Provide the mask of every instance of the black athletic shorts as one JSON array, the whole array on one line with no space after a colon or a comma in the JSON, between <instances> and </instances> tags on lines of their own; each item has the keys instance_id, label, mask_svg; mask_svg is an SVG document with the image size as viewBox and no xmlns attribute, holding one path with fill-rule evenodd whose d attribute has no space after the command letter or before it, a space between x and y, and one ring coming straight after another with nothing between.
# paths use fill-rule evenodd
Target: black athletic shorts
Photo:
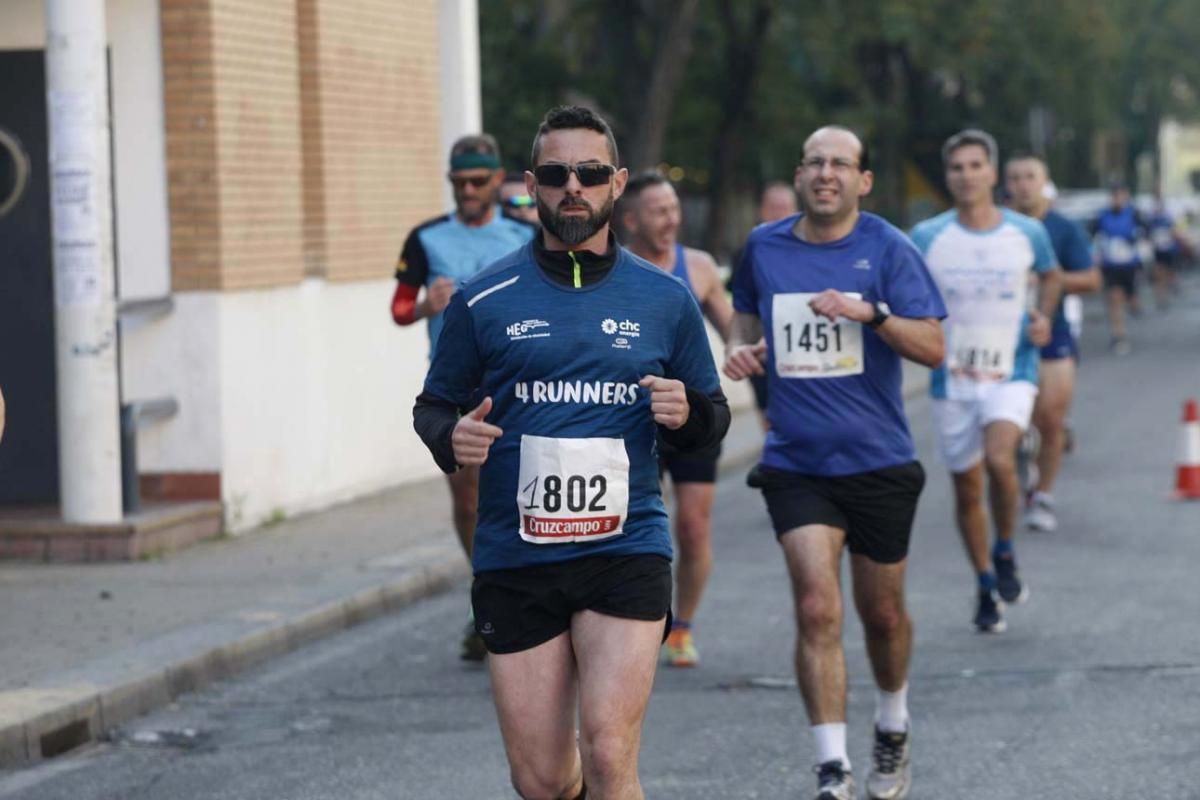
<instances>
[{"instance_id":1,"label":"black athletic shorts","mask_svg":"<svg viewBox=\"0 0 1200 800\"><path fill-rule=\"evenodd\" d=\"M1157 251L1156 249L1154 258L1156 263L1160 264L1166 268L1172 270L1179 270L1182 260L1178 251Z\"/></svg>"},{"instance_id":2,"label":"black athletic shorts","mask_svg":"<svg viewBox=\"0 0 1200 800\"><path fill-rule=\"evenodd\" d=\"M907 555L917 503L925 482L925 473L918 461L868 472L836 477L807 475L760 466L751 471L747 483L762 490L778 538L803 525L822 524L845 530L850 553L862 555L878 563L888 564L902 561Z\"/></svg>"},{"instance_id":3,"label":"black athletic shorts","mask_svg":"<svg viewBox=\"0 0 1200 800\"><path fill-rule=\"evenodd\" d=\"M1105 289L1119 288L1125 293L1126 297L1133 297L1137 291L1137 275L1140 270L1139 268L1102 268L1103 282Z\"/></svg>"},{"instance_id":4,"label":"black athletic shorts","mask_svg":"<svg viewBox=\"0 0 1200 800\"><path fill-rule=\"evenodd\" d=\"M682 453L668 449L660 449L659 462L660 478L669 472L673 483L716 483L721 449L719 445L709 449L691 453Z\"/></svg>"},{"instance_id":5,"label":"black athletic shorts","mask_svg":"<svg viewBox=\"0 0 1200 800\"><path fill-rule=\"evenodd\" d=\"M627 556L592 556L557 563L476 573L472 588L472 598L475 626L490 653L499 654L514 653L533 648L568 630L573 614L586 610L621 618L652 621L665 618L664 640L669 629L672 592L671 561L660 555L640 554Z\"/></svg>"}]
</instances>

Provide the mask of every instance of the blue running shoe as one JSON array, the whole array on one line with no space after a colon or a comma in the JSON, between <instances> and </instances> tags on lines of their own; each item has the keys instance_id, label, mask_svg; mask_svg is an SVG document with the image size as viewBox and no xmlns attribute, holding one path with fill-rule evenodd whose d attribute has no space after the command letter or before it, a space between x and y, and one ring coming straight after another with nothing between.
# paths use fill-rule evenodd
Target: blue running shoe
<instances>
[{"instance_id":1,"label":"blue running shoe","mask_svg":"<svg viewBox=\"0 0 1200 800\"><path fill-rule=\"evenodd\" d=\"M1014 556L1009 555L1002 557L993 557L993 563L996 576L996 589L1001 599L1008 604L1019 604L1028 600L1029 590L1019 578Z\"/></svg>"},{"instance_id":2,"label":"blue running shoe","mask_svg":"<svg viewBox=\"0 0 1200 800\"><path fill-rule=\"evenodd\" d=\"M980 589L978 593L977 610L973 622L977 631L981 633L1003 633L1006 629L1006 623L1003 618L1001 605L995 593L991 591Z\"/></svg>"}]
</instances>

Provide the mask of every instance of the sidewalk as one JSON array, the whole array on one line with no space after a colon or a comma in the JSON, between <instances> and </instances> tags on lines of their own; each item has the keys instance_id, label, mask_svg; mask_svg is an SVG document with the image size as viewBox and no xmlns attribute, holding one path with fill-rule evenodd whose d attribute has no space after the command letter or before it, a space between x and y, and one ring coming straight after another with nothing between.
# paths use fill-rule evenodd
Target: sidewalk
<instances>
[{"instance_id":1,"label":"sidewalk","mask_svg":"<svg viewBox=\"0 0 1200 800\"><path fill-rule=\"evenodd\" d=\"M216 680L227 678L261 661L457 585L463 586L464 618L467 605L464 579L470 574L450 522L448 491L440 479L405 486L321 512L293 519L235 538L209 542L160 560L125 563L76 565L4 564L0 572L0 769L54 756L104 736L105 732ZM749 409L736 413L724 446L722 468L742 469L756 458L762 441L757 416ZM917 367L906 373L906 394L923 389L928 372Z\"/></svg>"}]
</instances>

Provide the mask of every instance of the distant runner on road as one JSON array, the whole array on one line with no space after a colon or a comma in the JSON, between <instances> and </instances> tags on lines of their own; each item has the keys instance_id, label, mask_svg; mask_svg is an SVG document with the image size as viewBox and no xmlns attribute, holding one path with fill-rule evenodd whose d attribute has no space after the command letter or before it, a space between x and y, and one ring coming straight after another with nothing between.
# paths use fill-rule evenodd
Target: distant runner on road
<instances>
[{"instance_id":1,"label":"distant runner on road","mask_svg":"<svg viewBox=\"0 0 1200 800\"><path fill-rule=\"evenodd\" d=\"M675 567L675 602L672 629L664 646L664 661L674 667L693 667L700 659L693 637L693 626L707 580L712 570L711 519L720 447L697 453L679 453L663 441L659 455L662 470L671 476L675 497L674 529L678 551ZM711 254L684 246L677 240L682 219L679 197L669 180L656 173L645 173L631 178L621 199L620 212L630 251L683 281L723 340L727 342L734 312Z\"/></svg>"},{"instance_id":2,"label":"distant runner on road","mask_svg":"<svg viewBox=\"0 0 1200 800\"><path fill-rule=\"evenodd\" d=\"M953 480L956 518L977 583L977 603L973 624L979 632L998 633L1006 629L1001 603L1022 603L1029 593L1018 573L1013 544L1020 493L1016 462L1017 444L1030 421L1037 391L1039 348L1048 344L1061 290L1061 276L1049 236L1040 221L996 206L992 195L998 179L998 149L994 139L984 131L967 129L947 139L942 150L947 185L956 207L916 226L911 236L922 252L947 304L945 361L931 375L934 419L939 448ZM984 493L985 473L996 541L989 552ZM1031 308L1030 277L1036 275L1040 310Z\"/></svg>"},{"instance_id":3,"label":"distant runner on road","mask_svg":"<svg viewBox=\"0 0 1200 800\"><path fill-rule=\"evenodd\" d=\"M1053 531L1058 527L1053 490L1060 465L1066 437L1066 424L1073 397L1078 346L1061 302L1052 321L1050 341L1041 349L1037 396L1032 420L1040 435L1037 485L1026 501L1025 522L1032 530ZM1049 176L1045 163L1034 155L1021 155L1009 160L1006 167L1006 188L1014 210L1043 222L1062 270L1063 297L1097 291L1101 284L1100 272L1094 262L1086 233L1080 225L1051 209L1046 187Z\"/></svg>"}]
</instances>

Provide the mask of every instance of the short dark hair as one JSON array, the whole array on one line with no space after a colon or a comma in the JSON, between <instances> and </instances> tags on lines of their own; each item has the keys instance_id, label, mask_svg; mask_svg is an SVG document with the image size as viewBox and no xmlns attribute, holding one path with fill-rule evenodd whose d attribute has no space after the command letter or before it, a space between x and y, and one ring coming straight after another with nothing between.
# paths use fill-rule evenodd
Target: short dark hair
<instances>
[{"instance_id":1,"label":"short dark hair","mask_svg":"<svg viewBox=\"0 0 1200 800\"><path fill-rule=\"evenodd\" d=\"M851 127L839 124L830 124L822 126L809 135L809 139L819 131L826 130L833 130L845 132L855 137L860 146L859 164L858 164L860 171L868 171L871 167L870 153L866 137L859 131Z\"/></svg>"},{"instance_id":2,"label":"short dark hair","mask_svg":"<svg viewBox=\"0 0 1200 800\"><path fill-rule=\"evenodd\" d=\"M603 134L606 138L611 162L616 167L620 167L617 144L611 128L605 120L589 108L580 106L562 105L551 109L546 113L534 138L531 153L531 165L535 167L539 164L541 138L552 130L587 129Z\"/></svg>"},{"instance_id":3,"label":"short dark hair","mask_svg":"<svg viewBox=\"0 0 1200 800\"><path fill-rule=\"evenodd\" d=\"M666 177L655 171L646 171L631 177L627 182L621 198L622 204L627 205L636 202L642 192L654 186L673 185Z\"/></svg>"},{"instance_id":4,"label":"short dark hair","mask_svg":"<svg viewBox=\"0 0 1200 800\"><path fill-rule=\"evenodd\" d=\"M966 146L979 146L984 148L992 167L999 168L999 150L995 139L988 133L980 129L965 129L948 138L943 145L941 152L943 165L948 164L950 156L959 149Z\"/></svg>"}]
</instances>

